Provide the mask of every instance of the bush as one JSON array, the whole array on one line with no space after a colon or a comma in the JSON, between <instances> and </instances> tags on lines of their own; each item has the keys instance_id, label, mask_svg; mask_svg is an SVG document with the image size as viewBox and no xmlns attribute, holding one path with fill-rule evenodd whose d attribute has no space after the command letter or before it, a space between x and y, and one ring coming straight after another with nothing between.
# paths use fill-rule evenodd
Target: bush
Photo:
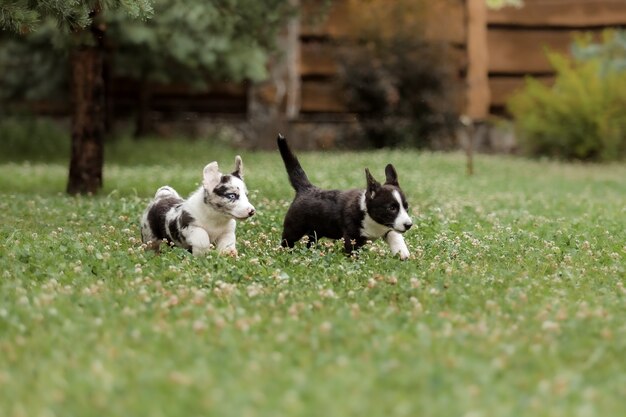
<instances>
[{"instance_id":1,"label":"bush","mask_svg":"<svg viewBox=\"0 0 626 417\"><path fill-rule=\"evenodd\" d=\"M527 79L525 89L512 97L507 105L514 117L520 146L526 154L536 156L544 155L557 158L596 161L608 161L621 159L626 156L626 67L620 64L626 56L626 38L623 33L605 32L603 45L593 44L588 36L579 38L573 48L573 59L550 51L547 55L556 72L555 85L547 86L532 78Z\"/></svg>"},{"instance_id":2,"label":"bush","mask_svg":"<svg viewBox=\"0 0 626 417\"><path fill-rule=\"evenodd\" d=\"M428 1L401 0L390 4L386 1L352 2L350 30L355 39L353 43L340 50L338 60L340 68L340 81L345 91L348 108L359 115L359 121L369 143L376 148L387 146L407 145L420 147L443 146L435 141L451 131L458 118L455 100L457 73L447 43L427 40L424 34L414 28L423 28L429 14L429 5ZM422 20L418 25L414 19Z\"/></svg>"}]
</instances>

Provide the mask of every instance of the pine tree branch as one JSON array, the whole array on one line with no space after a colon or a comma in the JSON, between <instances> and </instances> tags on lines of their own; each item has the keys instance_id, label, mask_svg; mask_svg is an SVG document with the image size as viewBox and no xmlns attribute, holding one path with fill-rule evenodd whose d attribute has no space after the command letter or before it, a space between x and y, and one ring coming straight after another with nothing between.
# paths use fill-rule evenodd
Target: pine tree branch
<instances>
[{"instance_id":1,"label":"pine tree branch","mask_svg":"<svg viewBox=\"0 0 626 417\"><path fill-rule=\"evenodd\" d=\"M40 15L37 11L28 8L26 2L21 0L13 1L9 0L0 5L0 30L8 30L18 33L22 33L30 31L37 25L40 19Z\"/></svg>"}]
</instances>

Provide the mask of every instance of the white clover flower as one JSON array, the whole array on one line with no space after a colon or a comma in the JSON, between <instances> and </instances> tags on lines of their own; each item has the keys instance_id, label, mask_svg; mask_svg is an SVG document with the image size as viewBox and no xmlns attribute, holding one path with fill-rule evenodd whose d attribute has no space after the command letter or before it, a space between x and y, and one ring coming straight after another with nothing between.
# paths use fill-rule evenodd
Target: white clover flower
<instances>
[{"instance_id":1,"label":"white clover flower","mask_svg":"<svg viewBox=\"0 0 626 417\"><path fill-rule=\"evenodd\" d=\"M227 326L225 325L227 324L225 319L221 316L216 316L213 320L213 322L218 329L222 329Z\"/></svg>"},{"instance_id":2,"label":"white clover flower","mask_svg":"<svg viewBox=\"0 0 626 417\"><path fill-rule=\"evenodd\" d=\"M550 332L559 332L560 330L560 325L556 322L548 320L547 320L543 322L541 327L543 331Z\"/></svg>"},{"instance_id":3,"label":"white clover flower","mask_svg":"<svg viewBox=\"0 0 626 417\"><path fill-rule=\"evenodd\" d=\"M279 293L277 297L277 303L280 304L284 304L285 300L286 300L287 292L283 291Z\"/></svg>"},{"instance_id":4,"label":"white clover flower","mask_svg":"<svg viewBox=\"0 0 626 417\"><path fill-rule=\"evenodd\" d=\"M419 313L420 313L423 311L423 307L422 305L416 297L410 297L410 301L413 305L413 308L414 312Z\"/></svg>"},{"instance_id":5,"label":"white clover flower","mask_svg":"<svg viewBox=\"0 0 626 417\"><path fill-rule=\"evenodd\" d=\"M225 283L220 280L216 282L216 286L213 290L214 294L218 295L219 296L229 296L235 292L236 290L236 286L235 284L231 284Z\"/></svg>"},{"instance_id":6,"label":"white clover flower","mask_svg":"<svg viewBox=\"0 0 626 417\"><path fill-rule=\"evenodd\" d=\"M252 298L263 293L264 289L262 285L255 283L254 284L248 285L246 288L247 293L248 297Z\"/></svg>"},{"instance_id":7,"label":"white clover flower","mask_svg":"<svg viewBox=\"0 0 626 417\"><path fill-rule=\"evenodd\" d=\"M325 321L321 323L319 327L321 333L327 334L328 333L332 330L332 323L328 321Z\"/></svg>"},{"instance_id":8,"label":"white clover flower","mask_svg":"<svg viewBox=\"0 0 626 417\"><path fill-rule=\"evenodd\" d=\"M192 304L197 305L203 305L205 302L206 296L206 292L203 290L197 289L193 291L193 293Z\"/></svg>"},{"instance_id":9,"label":"white clover flower","mask_svg":"<svg viewBox=\"0 0 626 417\"><path fill-rule=\"evenodd\" d=\"M485 303L485 308L488 310L493 311L498 310L498 303L493 300L487 300Z\"/></svg>"},{"instance_id":10,"label":"white clover flower","mask_svg":"<svg viewBox=\"0 0 626 417\"><path fill-rule=\"evenodd\" d=\"M136 314L136 312L134 310L127 306L125 306L122 310L122 315L130 317L134 317Z\"/></svg>"},{"instance_id":11,"label":"white clover flower","mask_svg":"<svg viewBox=\"0 0 626 417\"><path fill-rule=\"evenodd\" d=\"M193 379L189 376L187 374L177 371L172 371L169 375L169 380L176 385L187 386L191 385L193 383Z\"/></svg>"},{"instance_id":12,"label":"white clover flower","mask_svg":"<svg viewBox=\"0 0 626 417\"><path fill-rule=\"evenodd\" d=\"M172 294L168 300L164 303L165 308L168 308L173 306L177 306L179 303L179 299L177 295L173 294Z\"/></svg>"},{"instance_id":13,"label":"white clover flower","mask_svg":"<svg viewBox=\"0 0 626 417\"><path fill-rule=\"evenodd\" d=\"M302 303L293 303L288 309L288 314L294 318L298 318L297 317L300 311L304 308L304 304Z\"/></svg>"},{"instance_id":14,"label":"white clover flower","mask_svg":"<svg viewBox=\"0 0 626 417\"><path fill-rule=\"evenodd\" d=\"M319 295L323 298L329 298L333 299L338 297L337 296L334 291L333 289L323 289L319 291Z\"/></svg>"},{"instance_id":15,"label":"white clover flower","mask_svg":"<svg viewBox=\"0 0 626 417\"><path fill-rule=\"evenodd\" d=\"M235 327L239 330L245 333L246 332L248 332L250 328L250 323L247 319L243 318L239 318L235 323Z\"/></svg>"},{"instance_id":16,"label":"white clover flower","mask_svg":"<svg viewBox=\"0 0 626 417\"><path fill-rule=\"evenodd\" d=\"M199 333L204 332L208 327L206 323L202 320L198 319L199 320L195 320L192 325L192 328L194 332Z\"/></svg>"}]
</instances>

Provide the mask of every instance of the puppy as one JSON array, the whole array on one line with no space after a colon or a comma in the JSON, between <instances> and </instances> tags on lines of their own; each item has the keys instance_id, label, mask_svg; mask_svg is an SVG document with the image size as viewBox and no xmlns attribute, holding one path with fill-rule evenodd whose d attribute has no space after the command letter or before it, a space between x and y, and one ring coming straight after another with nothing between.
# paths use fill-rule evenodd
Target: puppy
<instances>
[{"instance_id":1,"label":"puppy","mask_svg":"<svg viewBox=\"0 0 626 417\"><path fill-rule=\"evenodd\" d=\"M402 234L411 228L412 222L407 212L408 204L399 185L395 168L390 163L385 168L386 182L382 185L374 179L366 167L365 171L367 184L366 190L354 189L345 191L320 189L310 183L298 160L290 149L285 138L279 134L277 142L290 182L296 193L295 197L285 216L281 243L283 247L293 247L295 242L307 235L311 243L322 237L337 239L343 238L345 251L348 255L364 245L366 241L383 237L389 245L393 255L399 254L401 260L406 260L410 255Z\"/></svg>"},{"instance_id":2,"label":"puppy","mask_svg":"<svg viewBox=\"0 0 626 417\"><path fill-rule=\"evenodd\" d=\"M158 246L162 240L188 250L196 256L205 254L213 243L219 252L237 256L235 232L237 220L244 220L255 214L255 209L248 200L246 187L243 181L243 163L239 155L235 157L235 170L229 175L224 175L219 172L217 162L211 162L203 169L203 184L185 201L172 187L164 186L158 189L152 202L148 205L141 218L142 242Z\"/></svg>"}]
</instances>

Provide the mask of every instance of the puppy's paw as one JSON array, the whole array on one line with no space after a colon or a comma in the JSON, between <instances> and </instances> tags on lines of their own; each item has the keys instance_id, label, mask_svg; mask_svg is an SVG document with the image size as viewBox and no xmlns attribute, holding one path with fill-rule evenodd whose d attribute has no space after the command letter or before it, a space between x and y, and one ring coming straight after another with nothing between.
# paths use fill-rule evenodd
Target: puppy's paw
<instances>
[{"instance_id":1,"label":"puppy's paw","mask_svg":"<svg viewBox=\"0 0 626 417\"><path fill-rule=\"evenodd\" d=\"M201 257L207 255L211 248L210 244L205 246L193 246L192 249L192 254L197 257Z\"/></svg>"},{"instance_id":2,"label":"puppy's paw","mask_svg":"<svg viewBox=\"0 0 626 417\"><path fill-rule=\"evenodd\" d=\"M222 255L229 256L235 258L239 257L238 256L238 252L235 247L229 247L231 248L226 248L219 253Z\"/></svg>"},{"instance_id":3,"label":"puppy's paw","mask_svg":"<svg viewBox=\"0 0 626 417\"><path fill-rule=\"evenodd\" d=\"M400 259L401 260L405 260L409 259L410 255L410 254L407 248L402 248L395 254L399 255Z\"/></svg>"},{"instance_id":4,"label":"puppy's paw","mask_svg":"<svg viewBox=\"0 0 626 417\"><path fill-rule=\"evenodd\" d=\"M142 244L145 250L151 250L155 252L155 253L159 253L160 252L160 248L162 241L154 241L150 240L145 243Z\"/></svg>"}]
</instances>

